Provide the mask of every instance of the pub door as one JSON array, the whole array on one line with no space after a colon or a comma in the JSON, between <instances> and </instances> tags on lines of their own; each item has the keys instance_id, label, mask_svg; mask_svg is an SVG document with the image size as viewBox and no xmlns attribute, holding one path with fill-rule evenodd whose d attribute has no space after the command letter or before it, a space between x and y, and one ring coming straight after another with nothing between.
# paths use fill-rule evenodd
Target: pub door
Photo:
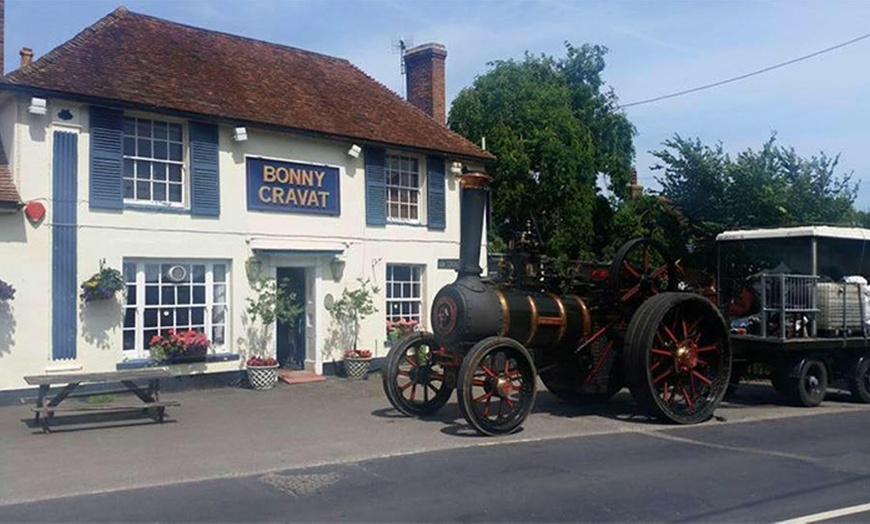
<instances>
[{"instance_id":1,"label":"pub door","mask_svg":"<svg viewBox=\"0 0 870 524\"><path fill-rule=\"evenodd\" d=\"M303 369L306 355L306 317L304 309L293 322L287 322L277 321L276 336L277 349L276 347L277 360L282 367L288 369ZM279 287L295 293L297 302L301 304L306 304L305 287L305 268L279 267L277 271L277 279Z\"/></svg>"}]
</instances>

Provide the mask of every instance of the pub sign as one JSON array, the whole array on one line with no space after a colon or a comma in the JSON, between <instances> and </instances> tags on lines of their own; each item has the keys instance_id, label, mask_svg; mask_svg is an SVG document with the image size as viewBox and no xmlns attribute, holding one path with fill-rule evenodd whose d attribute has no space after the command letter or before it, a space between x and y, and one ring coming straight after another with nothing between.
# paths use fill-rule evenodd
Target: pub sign
<instances>
[{"instance_id":1,"label":"pub sign","mask_svg":"<svg viewBox=\"0 0 870 524\"><path fill-rule=\"evenodd\" d=\"M246 157L247 179L247 197L249 210L290 213L334 215L340 215L339 172L338 168L320 165L281 161L255 157Z\"/></svg>"}]
</instances>

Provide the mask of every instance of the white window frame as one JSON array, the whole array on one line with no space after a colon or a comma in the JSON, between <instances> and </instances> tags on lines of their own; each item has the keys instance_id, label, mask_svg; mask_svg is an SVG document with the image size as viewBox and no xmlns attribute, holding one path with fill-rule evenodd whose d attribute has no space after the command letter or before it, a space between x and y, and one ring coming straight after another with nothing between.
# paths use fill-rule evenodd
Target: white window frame
<instances>
[{"instance_id":1,"label":"white window frame","mask_svg":"<svg viewBox=\"0 0 870 524\"><path fill-rule=\"evenodd\" d=\"M386 296L385 301L385 321L397 321L403 318L406 320L417 320L420 326L424 325L425 315L425 297L426 293L425 286L425 282L426 264L398 263L389 263L386 265L385 292ZM401 305L399 313L393 315L392 308L393 305L407 304L405 303L418 303L418 313L415 315L403 315L401 311ZM392 269L398 267L411 269L411 280L394 280ZM391 297L394 284L406 285L410 285L411 292L411 296ZM413 284L417 284L419 288L419 296L413 296Z\"/></svg>"},{"instance_id":2,"label":"white window frame","mask_svg":"<svg viewBox=\"0 0 870 524\"><path fill-rule=\"evenodd\" d=\"M393 223L413 224L417 225L423 223L425 206L424 201L426 195L424 191L426 170L425 159L418 155L387 151L385 158L385 187L386 195L385 200L387 221ZM390 183L391 173L395 172L391 166L391 159L397 159L401 165L402 160L411 160L417 163L417 176L418 184L416 188L408 185ZM412 209L412 205L416 207L417 214L416 218L392 216L391 211L391 206L394 202L400 206L406 206L408 210ZM399 201L391 200L391 189L399 191ZM411 204L409 195L416 191L417 200L415 204ZM402 170L400 166L396 173L401 178L402 174L409 175L410 171ZM402 201L402 192L406 192L409 196L407 203Z\"/></svg>"},{"instance_id":3,"label":"white window frame","mask_svg":"<svg viewBox=\"0 0 870 524\"><path fill-rule=\"evenodd\" d=\"M128 305L126 298L123 306L122 337L122 347L124 355L136 358L144 358L150 355L147 343L144 339L145 330L145 309L161 309L162 297L158 299L158 305L146 305L146 265L155 264L159 266L166 265L205 265L205 300L203 316L204 331L212 343L211 352L226 352L231 338L231 297L230 293L231 273L231 265L229 260L124 258L122 266L128 294L131 284L135 293L135 305ZM224 302L215 304L215 292L214 269L217 264L225 267L224 285ZM223 326L224 332L223 343L217 345L213 340L213 328L222 325L213 321L214 306L224 306ZM135 308L134 333L134 348L124 348L124 333L131 331L126 325L126 312L130 308ZM126 264L135 264L135 281L127 280ZM171 284L164 282L164 276L161 272L158 286L162 295L162 288ZM193 307L192 297L189 307ZM168 307L180 306L176 304Z\"/></svg>"},{"instance_id":4,"label":"white window frame","mask_svg":"<svg viewBox=\"0 0 870 524\"><path fill-rule=\"evenodd\" d=\"M157 122L180 125L182 134L182 157L181 161L154 158L152 146L152 157L131 156L123 153L123 140L129 136L122 131L122 161L125 165L127 160L132 160L134 164L138 161L145 161L152 164L159 163L167 165L167 172L166 176L167 186L166 200L153 200L154 177L150 178L152 198L148 200L135 198L124 197L124 205L130 205L151 206L159 208L167 208L186 209L188 204L189 173L188 164L189 138L189 129L186 121L180 119L157 115L144 114L136 112L125 112L123 119L135 119L137 123L136 129L138 129L138 120L147 120L153 123ZM181 202L173 202L169 200L169 176L168 165L178 165L181 169ZM126 184L126 167L122 164L122 182ZM153 146L154 139L152 130L151 142ZM134 195L135 193L135 181L134 183Z\"/></svg>"}]
</instances>

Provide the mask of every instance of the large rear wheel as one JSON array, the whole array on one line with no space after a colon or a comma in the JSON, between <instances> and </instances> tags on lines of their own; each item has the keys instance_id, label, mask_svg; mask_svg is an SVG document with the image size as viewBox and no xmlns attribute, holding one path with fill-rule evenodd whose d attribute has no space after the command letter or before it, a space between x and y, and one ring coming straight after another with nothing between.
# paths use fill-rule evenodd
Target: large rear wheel
<instances>
[{"instance_id":1,"label":"large rear wheel","mask_svg":"<svg viewBox=\"0 0 870 524\"><path fill-rule=\"evenodd\" d=\"M641 306L632 318L626 335L625 352L626 375L632 395L639 405L657 418L680 424L693 424L709 419L722 400L728 387L731 370L731 348L724 319L710 301L699 295L684 293L663 293L652 297Z\"/></svg>"},{"instance_id":2,"label":"large rear wheel","mask_svg":"<svg viewBox=\"0 0 870 524\"><path fill-rule=\"evenodd\" d=\"M383 373L383 388L390 403L399 411L410 416L423 416L431 414L443 407L450 398L453 387L449 369L444 367L433 333L416 332L402 338L393 346L388 355L386 368Z\"/></svg>"},{"instance_id":3,"label":"large rear wheel","mask_svg":"<svg viewBox=\"0 0 870 524\"><path fill-rule=\"evenodd\" d=\"M517 430L529 414L533 406L536 392L536 374L534 364L527 350L515 340L504 337L489 337L479 342L467 352L459 372L458 389L458 402L461 412L470 425L481 434L488 435L506 434Z\"/></svg>"}]
</instances>

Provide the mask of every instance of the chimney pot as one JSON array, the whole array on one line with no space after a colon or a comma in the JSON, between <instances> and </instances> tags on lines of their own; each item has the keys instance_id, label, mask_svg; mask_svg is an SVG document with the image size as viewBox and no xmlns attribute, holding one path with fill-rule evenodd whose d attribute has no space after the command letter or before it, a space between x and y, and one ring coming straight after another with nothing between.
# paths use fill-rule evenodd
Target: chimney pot
<instances>
[{"instance_id":1,"label":"chimney pot","mask_svg":"<svg viewBox=\"0 0 870 524\"><path fill-rule=\"evenodd\" d=\"M23 47L20 52L20 67L25 67L31 64L33 56L33 52L31 48L27 47Z\"/></svg>"},{"instance_id":2,"label":"chimney pot","mask_svg":"<svg viewBox=\"0 0 870 524\"><path fill-rule=\"evenodd\" d=\"M446 121L445 70L446 49L443 45L435 43L428 43L413 48L406 51L403 58L405 63L407 98L409 102L422 110L443 125Z\"/></svg>"}]
</instances>

